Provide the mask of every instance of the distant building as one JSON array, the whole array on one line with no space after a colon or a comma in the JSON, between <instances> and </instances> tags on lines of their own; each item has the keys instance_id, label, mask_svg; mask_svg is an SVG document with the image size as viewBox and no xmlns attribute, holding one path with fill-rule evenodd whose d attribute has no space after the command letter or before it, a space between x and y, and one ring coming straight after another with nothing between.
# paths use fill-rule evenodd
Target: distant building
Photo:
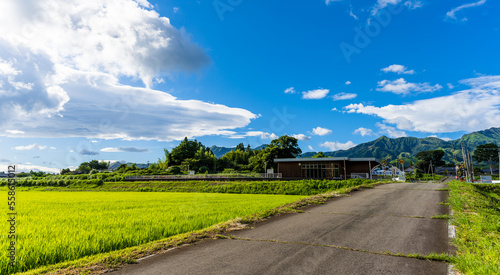
<instances>
[{"instance_id":1,"label":"distant building","mask_svg":"<svg viewBox=\"0 0 500 275\"><path fill-rule=\"evenodd\" d=\"M434 172L437 174L447 175L452 174L456 174L456 168L454 167L436 167Z\"/></svg>"},{"instance_id":2,"label":"distant building","mask_svg":"<svg viewBox=\"0 0 500 275\"><path fill-rule=\"evenodd\" d=\"M484 168L486 169L482 169L481 172L486 174L490 174L491 172L490 168ZM499 173L499 169L497 168L495 169L494 167L492 171L494 173L492 174L497 174Z\"/></svg>"},{"instance_id":3,"label":"distant building","mask_svg":"<svg viewBox=\"0 0 500 275\"><path fill-rule=\"evenodd\" d=\"M282 178L293 179L337 179L366 178L370 178L372 168L379 164L381 162L375 158L359 158L337 157L331 158L298 158L276 159L273 161L278 164L277 173L282 173Z\"/></svg>"}]
</instances>

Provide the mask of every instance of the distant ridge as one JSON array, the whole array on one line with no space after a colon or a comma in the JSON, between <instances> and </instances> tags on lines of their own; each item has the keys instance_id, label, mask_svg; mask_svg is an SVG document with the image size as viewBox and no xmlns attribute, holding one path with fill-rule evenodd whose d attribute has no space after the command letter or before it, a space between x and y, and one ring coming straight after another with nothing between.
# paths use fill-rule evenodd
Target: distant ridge
<instances>
[{"instance_id":1,"label":"distant ridge","mask_svg":"<svg viewBox=\"0 0 500 275\"><path fill-rule=\"evenodd\" d=\"M464 135L460 139L447 141L434 137L418 138L412 137L390 138L382 136L372 141L360 144L347 150L331 151L322 153L328 157L351 157L355 158L366 157L374 157L380 159L392 158L392 160L401 159L405 159L406 161L415 160L415 155L419 152L424 151L441 149L445 151L444 161L453 162L455 158L459 161L462 161L461 148L462 141L468 149L473 150L479 145L489 143L500 145L500 128L490 128L490 129L479 131ZM236 148L212 146L211 150L218 159L226 153ZM299 156L305 158L314 156L318 152L308 152ZM259 150L264 148L268 145L262 145L252 149Z\"/></svg>"},{"instance_id":2,"label":"distant ridge","mask_svg":"<svg viewBox=\"0 0 500 275\"><path fill-rule=\"evenodd\" d=\"M210 149L214 155L218 158L220 158L226 153L236 149L236 147L230 147L232 148L226 147L220 147L213 145L215 146L210 147ZM261 145L255 148L252 148L252 150L259 150L263 149L267 147L267 145L263 144L265 145Z\"/></svg>"},{"instance_id":3,"label":"distant ridge","mask_svg":"<svg viewBox=\"0 0 500 275\"><path fill-rule=\"evenodd\" d=\"M347 150L342 150L330 152L322 152L326 157L373 157L381 159L391 158L392 160L399 159L414 160L415 155L419 152L424 151L441 149L445 151L444 161L452 162L455 158L460 161L462 160L461 147L462 141L468 149L473 150L479 145L489 143L500 145L500 128L492 128L485 130L463 135L460 139L447 141L433 137L422 138L408 137L403 137L394 139L383 136L373 141L360 144ZM317 152L308 152L301 155L301 157L311 157L317 154Z\"/></svg>"}]
</instances>

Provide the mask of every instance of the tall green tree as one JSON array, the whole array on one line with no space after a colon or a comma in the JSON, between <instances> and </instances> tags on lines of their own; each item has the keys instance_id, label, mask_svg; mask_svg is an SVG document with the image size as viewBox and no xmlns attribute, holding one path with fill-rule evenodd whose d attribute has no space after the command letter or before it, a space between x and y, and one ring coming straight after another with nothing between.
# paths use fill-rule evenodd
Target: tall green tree
<instances>
[{"instance_id":1,"label":"tall green tree","mask_svg":"<svg viewBox=\"0 0 500 275\"><path fill-rule=\"evenodd\" d=\"M287 135L284 135L278 138L279 139L272 140L269 147L277 147L277 157L280 158L294 158L302 153L301 149L298 145L298 139L295 138Z\"/></svg>"},{"instance_id":2,"label":"tall green tree","mask_svg":"<svg viewBox=\"0 0 500 275\"><path fill-rule=\"evenodd\" d=\"M205 166L212 170L215 166L216 158L209 148L208 148L201 143L196 140L192 141L188 140L187 136L177 147L173 148L171 152L165 149L165 160L159 159L158 165L163 168L178 165L182 165L189 168L189 170L193 170L197 171L200 167Z\"/></svg>"},{"instance_id":3,"label":"tall green tree","mask_svg":"<svg viewBox=\"0 0 500 275\"><path fill-rule=\"evenodd\" d=\"M473 156L474 160L475 160L479 162L486 162L489 164L490 170L490 174L494 173L493 172L493 163L497 162L498 164L499 158L499 146L496 145L492 143L482 145L478 145L474 151Z\"/></svg>"},{"instance_id":4,"label":"tall green tree","mask_svg":"<svg viewBox=\"0 0 500 275\"><path fill-rule=\"evenodd\" d=\"M443 150L431 150L429 151L423 151L416 154L416 157L418 160L415 166L423 171L427 171L431 165L432 164L433 169L438 166L442 166L446 164L445 163L442 159L445 153Z\"/></svg>"}]
</instances>

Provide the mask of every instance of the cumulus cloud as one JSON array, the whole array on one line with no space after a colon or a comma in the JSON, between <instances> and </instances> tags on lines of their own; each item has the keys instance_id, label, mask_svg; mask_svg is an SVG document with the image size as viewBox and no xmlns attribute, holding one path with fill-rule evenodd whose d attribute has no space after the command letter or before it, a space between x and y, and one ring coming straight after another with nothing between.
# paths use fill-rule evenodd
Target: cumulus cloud
<instances>
[{"instance_id":1,"label":"cumulus cloud","mask_svg":"<svg viewBox=\"0 0 500 275\"><path fill-rule=\"evenodd\" d=\"M17 146L12 149L17 150L24 151L35 150L43 150L47 148L47 146L45 145L40 145L36 143L33 144L24 146Z\"/></svg>"},{"instance_id":2,"label":"cumulus cloud","mask_svg":"<svg viewBox=\"0 0 500 275\"><path fill-rule=\"evenodd\" d=\"M385 92L389 92L397 94L401 94L406 95L412 92L432 92L437 91L443 88L440 84L432 85L428 83L411 83L407 82L402 78L393 81L383 80L378 82L378 86L377 91Z\"/></svg>"},{"instance_id":3,"label":"cumulus cloud","mask_svg":"<svg viewBox=\"0 0 500 275\"><path fill-rule=\"evenodd\" d=\"M407 134L403 131L398 130L394 127L386 125L381 123L377 123L376 126L382 131L379 131L383 134L387 134L386 135L392 138L407 137Z\"/></svg>"},{"instance_id":4,"label":"cumulus cloud","mask_svg":"<svg viewBox=\"0 0 500 275\"><path fill-rule=\"evenodd\" d=\"M314 151L314 148L310 145L308 145L309 150Z\"/></svg>"},{"instance_id":5,"label":"cumulus cloud","mask_svg":"<svg viewBox=\"0 0 500 275\"><path fill-rule=\"evenodd\" d=\"M307 136L303 134L295 134L291 136L297 139L302 141L306 141L310 140L311 137Z\"/></svg>"},{"instance_id":6,"label":"cumulus cloud","mask_svg":"<svg viewBox=\"0 0 500 275\"><path fill-rule=\"evenodd\" d=\"M290 88L285 89L284 93L287 94L295 94L296 92L294 87L290 87Z\"/></svg>"},{"instance_id":7,"label":"cumulus cloud","mask_svg":"<svg viewBox=\"0 0 500 275\"><path fill-rule=\"evenodd\" d=\"M313 134L321 136L324 136L332 133L332 130L326 129L328 128L317 127L315 128L313 128Z\"/></svg>"},{"instance_id":8,"label":"cumulus cloud","mask_svg":"<svg viewBox=\"0 0 500 275\"><path fill-rule=\"evenodd\" d=\"M459 11L467 8L476 7L480 6L486 3L486 0L480 0L480 1L462 5L455 8L446 13L446 18L449 19L457 19L455 13Z\"/></svg>"},{"instance_id":9,"label":"cumulus cloud","mask_svg":"<svg viewBox=\"0 0 500 275\"><path fill-rule=\"evenodd\" d=\"M25 132L18 130L6 130L5 132L6 134L17 135L24 134Z\"/></svg>"},{"instance_id":10,"label":"cumulus cloud","mask_svg":"<svg viewBox=\"0 0 500 275\"><path fill-rule=\"evenodd\" d=\"M305 92L301 93L303 94L302 98L305 99L322 99L326 97L329 92L329 90L327 89L315 89L317 90L312 90Z\"/></svg>"},{"instance_id":11,"label":"cumulus cloud","mask_svg":"<svg viewBox=\"0 0 500 275\"><path fill-rule=\"evenodd\" d=\"M102 152L123 152L140 153L149 152L149 150L145 148L126 147L109 147L99 150Z\"/></svg>"},{"instance_id":12,"label":"cumulus cloud","mask_svg":"<svg viewBox=\"0 0 500 275\"><path fill-rule=\"evenodd\" d=\"M408 70L407 67L406 67L402 65L394 64L380 70L387 73L390 72L391 72L399 74L413 74L416 72L413 70Z\"/></svg>"},{"instance_id":13,"label":"cumulus cloud","mask_svg":"<svg viewBox=\"0 0 500 275\"><path fill-rule=\"evenodd\" d=\"M373 131L370 129L362 127L359 128L354 131L354 134L360 134L362 136L368 136L373 135Z\"/></svg>"},{"instance_id":14,"label":"cumulus cloud","mask_svg":"<svg viewBox=\"0 0 500 275\"><path fill-rule=\"evenodd\" d=\"M4 129L16 129L17 133L5 131L4 135L11 136L24 132L24 137L73 137L172 140L205 135L225 135L230 130L246 126L257 116L246 110L194 100L179 100L169 94L151 87L158 77L179 71L191 72L210 62L203 50L193 43L184 32L173 27L168 19L159 15L146 0L137 1L129 0L66 1L58 0L24 0L0 4L0 84L0 114L3 118L0 125ZM131 80L140 79L146 87L135 87L123 84L123 79Z\"/></svg>"},{"instance_id":15,"label":"cumulus cloud","mask_svg":"<svg viewBox=\"0 0 500 275\"><path fill-rule=\"evenodd\" d=\"M382 107L368 106L361 104L351 104L343 108L349 113L358 113L377 116L383 119L386 124L394 124L399 130L403 130L434 133L442 133L462 131L471 132L500 126L500 76L483 76L460 81L460 83L471 86L471 89L456 92L451 95L416 101L412 103L400 105L387 105Z\"/></svg>"},{"instance_id":16,"label":"cumulus cloud","mask_svg":"<svg viewBox=\"0 0 500 275\"><path fill-rule=\"evenodd\" d=\"M279 138L278 136L273 133L264 132L262 131L249 131L243 136L254 137L259 137L262 139L269 140L273 140Z\"/></svg>"},{"instance_id":17,"label":"cumulus cloud","mask_svg":"<svg viewBox=\"0 0 500 275\"><path fill-rule=\"evenodd\" d=\"M339 93L332 96L332 97L334 101L342 100L346 100L353 99L357 97L357 94L351 93Z\"/></svg>"},{"instance_id":18,"label":"cumulus cloud","mask_svg":"<svg viewBox=\"0 0 500 275\"><path fill-rule=\"evenodd\" d=\"M347 81L346 80L345 85L350 85L353 83L351 81Z\"/></svg>"},{"instance_id":19,"label":"cumulus cloud","mask_svg":"<svg viewBox=\"0 0 500 275\"><path fill-rule=\"evenodd\" d=\"M345 143L335 142L328 142L328 141L319 145L332 151L345 150L349 149L356 146L352 141L349 141Z\"/></svg>"}]
</instances>

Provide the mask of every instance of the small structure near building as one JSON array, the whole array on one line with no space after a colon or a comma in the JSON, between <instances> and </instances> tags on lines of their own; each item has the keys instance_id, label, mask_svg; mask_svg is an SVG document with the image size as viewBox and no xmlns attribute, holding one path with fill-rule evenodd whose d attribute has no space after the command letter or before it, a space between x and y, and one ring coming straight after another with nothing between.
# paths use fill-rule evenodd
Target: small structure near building
<instances>
[{"instance_id":1,"label":"small structure near building","mask_svg":"<svg viewBox=\"0 0 500 275\"><path fill-rule=\"evenodd\" d=\"M374 178L385 178L389 177L393 180L398 181L404 181L406 180L405 176L405 172L400 170L398 167L392 165L386 164L381 164L374 167L371 172Z\"/></svg>"},{"instance_id":2,"label":"small structure near building","mask_svg":"<svg viewBox=\"0 0 500 275\"><path fill-rule=\"evenodd\" d=\"M283 178L290 179L336 179L340 180L344 179L359 178L370 179L372 167L376 166L381 162L375 158L360 158L338 157L332 157L330 158L295 158L277 159L273 160L278 164L278 173L281 173Z\"/></svg>"}]
</instances>

